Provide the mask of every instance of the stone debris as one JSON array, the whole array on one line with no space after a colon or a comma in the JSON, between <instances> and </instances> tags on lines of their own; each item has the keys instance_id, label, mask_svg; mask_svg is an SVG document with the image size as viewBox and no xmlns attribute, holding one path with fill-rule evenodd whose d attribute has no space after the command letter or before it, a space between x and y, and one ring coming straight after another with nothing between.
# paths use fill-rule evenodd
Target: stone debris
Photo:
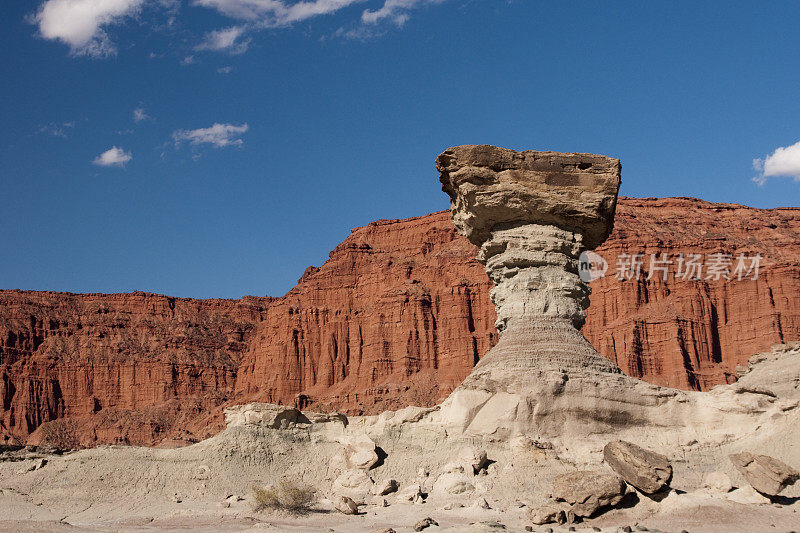
<instances>
[{"instance_id":1,"label":"stone debris","mask_svg":"<svg viewBox=\"0 0 800 533\"><path fill-rule=\"evenodd\" d=\"M423 493L421 485L418 483L413 483L406 486L401 487L397 494L397 499L400 501L409 501L413 502L423 497Z\"/></svg>"},{"instance_id":2,"label":"stone debris","mask_svg":"<svg viewBox=\"0 0 800 533\"><path fill-rule=\"evenodd\" d=\"M553 502L549 502L541 505L529 511L529 518L535 525L542 525L552 523L565 524L574 522L574 512L563 504L558 504Z\"/></svg>"},{"instance_id":3,"label":"stone debris","mask_svg":"<svg viewBox=\"0 0 800 533\"><path fill-rule=\"evenodd\" d=\"M800 472L779 460L765 455L754 455L748 451L728 456L732 463L752 487L760 493L769 496L776 496L786 487L795 483L800 477Z\"/></svg>"},{"instance_id":4,"label":"stone debris","mask_svg":"<svg viewBox=\"0 0 800 533\"><path fill-rule=\"evenodd\" d=\"M459 460L470 473L477 474L488 466L489 462L486 451L468 447L463 449L459 455Z\"/></svg>"},{"instance_id":5,"label":"stone debris","mask_svg":"<svg viewBox=\"0 0 800 533\"><path fill-rule=\"evenodd\" d=\"M354 500L346 496L339 496L333 499L333 505L336 510L344 514L349 515L353 515L358 514L358 506Z\"/></svg>"},{"instance_id":6,"label":"stone debris","mask_svg":"<svg viewBox=\"0 0 800 533\"><path fill-rule=\"evenodd\" d=\"M558 501L564 501L568 503L576 516L583 517L589 517L602 508L614 506L621 501L625 493L625 483L616 475L600 471L588 470L583 470L560 475L555 478L553 484L553 498Z\"/></svg>"},{"instance_id":7,"label":"stone debris","mask_svg":"<svg viewBox=\"0 0 800 533\"><path fill-rule=\"evenodd\" d=\"M421 531L431 526L438 526L438 522L429 517L427 517L415 523L414 527L414 531L417 532Z\"/></svg>"},{"instance_id":8,"label":"stone debris","mask_svg":"<svg viewBox=\"0 0 800 533\"><path fill-rule=\"evenodd\" d=\"M673 473L671 464L666 457L626 441L618 440L608 443L604 448L603 453L604 459L614 472L626 482L634 487L647 494L653 494L663 489L670 481Z\"/></svg>"}]
</instances>

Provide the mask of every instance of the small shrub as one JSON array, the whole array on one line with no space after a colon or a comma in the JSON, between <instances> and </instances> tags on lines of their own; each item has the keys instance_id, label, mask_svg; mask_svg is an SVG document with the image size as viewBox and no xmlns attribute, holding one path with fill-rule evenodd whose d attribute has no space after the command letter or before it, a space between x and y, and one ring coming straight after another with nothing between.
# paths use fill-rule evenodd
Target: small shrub
<instances>
[{"instance_id":1,"label":"small shrub","mask_svg":"<svg viewBox=\"0 0 800 533\"><path fill-rule=\"evenodd\" d=\"M297 514L303 514L308 513L314 500L315 490L309 486L286 480L282 480L278 487L270 486L265 488L253 487L254 497L255 502L254 506L254 510L258 512L265 510L282 510Z\"/></svg>"}]
</instances>

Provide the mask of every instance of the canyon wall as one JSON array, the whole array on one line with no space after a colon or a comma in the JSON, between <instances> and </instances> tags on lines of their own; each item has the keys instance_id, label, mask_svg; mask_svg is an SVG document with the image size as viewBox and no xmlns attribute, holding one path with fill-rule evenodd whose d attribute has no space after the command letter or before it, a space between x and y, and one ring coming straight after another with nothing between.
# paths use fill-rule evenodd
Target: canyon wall
<instances>
[{"instance_id":1,"label":"canyon wall","mask_svg":"<svg viewBox=\"0 0 800 533\"><path fill-rule=\"evenodd\" d=\"M150 445L197 441L221 428L221 406L253 400L290 404L321 410L336 409L354 413L373 413L410 404L432 405L446 396L497 340L494 309L487 296L492 285L475 259L476 248L456 232L445 211L411 219L378 221L352 231L321 267L309 267L293 289L281 298L246 297L239 300L191 300L141 293L106 295L0 290L0 440L90 445L114 442ZM764 210L685 198L620 200L612 237L597 252L609 262L607 276L592 282L591 305L583 331L596 348L628 374L662 385L701 390L734 380L736 367L752 354L779 342L800 339L800 208ZM707 267L711 253L762 255L758 279L681 279L674 262L665 281L659 273L647 279L651 254L702 254ZM642 255L642 277L620 280L615 275L619 254Z\"/></svg>"}]
</instances>

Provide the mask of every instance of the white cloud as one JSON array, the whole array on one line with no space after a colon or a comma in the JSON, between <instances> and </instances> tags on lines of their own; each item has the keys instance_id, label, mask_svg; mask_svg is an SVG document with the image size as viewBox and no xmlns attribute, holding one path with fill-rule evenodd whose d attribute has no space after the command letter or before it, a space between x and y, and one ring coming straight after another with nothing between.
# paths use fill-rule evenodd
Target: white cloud
<instances>
[{"instance_id":1,"label":"white cloud","mask_svg":"<svg viewBox=\"0 0 800 533\"><path fill-rule=\"evenodd\" d=\"M188 66L197 63L197 61L194 55L189 55L180 60L180 64L183 66Z\"/></svg>"},{"instance_id":2,"label":"white cloud","mask_svg":"<svg viewBox=\"0 0 800 533\"><path fill-rule=\"evenodd\" d=\"M779 147L771 154L762 159L754 159L753 162L754 169L760 174L752 179L761 187L771 177L791 177L796 181L800 182L800 141L793 145L786 147Z\"/></svg>"},{"instance_id":3,"label":"white cloud","mask_svg":"<svg viewBox=\"0 0 800 533\"><path fill-rule=\"evenodd\" d=\"M93 57L103 57L116 54L116 48L104 30L104 26L119 22L126 17L135 15L145 0L46 0L31 19L38 27L40 36L49 40L59 40L69 45L73 55L87 55Z\"/></svg>"},{"instance_id":4,"label":"white cloud","mask_svg":"<svg viewBox=\"0 0 800 533\"><path fill-rule=\"evenodd\" d=\"M226 66L218 68L217 69L217 73L222 74L229 74L232 72L233 68L232 66Z\"/></svg>"},{"instance_id":5,"label":"white cloud","mask_svg":"<svg viewBox=\"0 0 800 533\"><path fill-rule=\"evenodd\" d=\"M133 110L133 119L136 123L147 120L152 118L148 115L147 115L143 107L139 107Z\"/></svg>"},{"instance_id":6,"label":"white cloud","mask_svg":"<svg viewBox=\"0 0 800 533\"><path fill-rule=\"evenodd\" d=\"M132 159L132 154L123 150L115 146L101 154L94 159L92 163L98 166L123 166Z\"/></svg>"},{"instance_id":7,"label":"white cloud","mask_svg":"<svg viewBox=\"0 0 800 533\"><path fill-rule=\"evenodd\" d=\"M431 4L437 4L446 0L385 0L384 4L380 9L374 10L365 10L362 14L361 21L366 24L375 24L380 22L385 19L390 21L398 26L402 26L409 18L409 11L416 8Z\"/></svg>"},{"instance_id":8,"label":"white cloud","mask_svg":"<svg viewBox=\"0 0 800 533\"><path fill-rule=\"evenodd\" d=\"M240 54L246 51L250 43L250 39L242 39L246 31L245 26L233 26L228 28L212 31L206 34L203 42L195 48L198 50L226 51L231 54Z\"/></svg>"},{"instance_id":9,"label":"white cloud","mask_svg":"<svg viewBox=\"0 0 800 533\"><path fill-rule=\"evenodd\" d=\"M243 140L237 137L246 132L249 128L247 123L237 126L230 124L222 124L216 123L209 127L192 130L178 130L173 133L173 137L176 147L182 142L186 141L194 145L207 144L211 144L218 148L234 145L239 145L243 144Z\"/></svg>"},{"instance_id":10,"label":"white cloud","mask_svg":"<svg viewBox=\"0 0 800 533\"><path fill-rule=\"evenodd\" d=\"M366 0L309 0L297 2L290 4L283 0L193 0L192 4L214 9L229 17L257 22L262 26L271 27L287 26L316 16L330 14L349 6Z\"/></svg>"}]
</instances>

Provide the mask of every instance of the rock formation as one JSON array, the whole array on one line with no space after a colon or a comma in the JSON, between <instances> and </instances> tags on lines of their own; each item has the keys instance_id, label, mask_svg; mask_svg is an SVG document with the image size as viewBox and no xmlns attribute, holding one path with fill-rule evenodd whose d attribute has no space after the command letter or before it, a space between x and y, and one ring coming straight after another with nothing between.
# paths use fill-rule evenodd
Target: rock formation
<instances>
[{"instance_id":1,"label":"rock formation","mask_svg":"<svg viewBox=\"0 0 800 533\"><path fill-rule=\"evenodd\" d=\"M451 218L459 232L481 248L477 257L494 283L491 295L497 314L496 326L501 336L498 344L476 365L467 382L492 379L492 369L502 374L504 379L527 378L527 372L532 371L592 368L597 371L618 372L616 367L597 352L579 331L585 321L585 310L589 304L589 291L578 275L578 256L582 250L597 248L612 230L621 168L619 160L597 155L526 151L518 152L486 145L449 148L436 161L444 191L451 197Z\"/></svg>"},{"instance_id":2,"label":"rock formation","mask_svg":"<svg viewBox=\"0 0 800 533\"><path fill-rule=\"evenodd\" d=\"M354 230L320 268L310 268L295 287L281 298L246 298L239 300L195 300L140 293L106 295L0 290L0 436L40 443L44 433L56 436L67 433L84 445L114 442L140 444L196 441L223 428L221 406L231 402L265 401L352 413L375 413L414 404L432 406L449 394L497 341L496 316L489 294L493 284L475 258L478 249L456 231L446 212L408 219L379 221ZM591 303L582 332L601 353L626 373L658 385L706 391L716 384L733 382L751 354L769 349L774 344L800 339L800 208L764 210L684 198L619 199L612 236L596 251L610 263L608 275L591 283ZM761 274L756 280L696 280L658 276L620 281L614 275L616 257L622 253L687 253L708 254L720 251L763 255Z\"/></svg>"},{"instance_id":3,"label":"rock formation","mask_svg":"<svg viewBox=\"0 0 800 533\"><path fill-rule=\"evenodd\" d=\"M433 526L440 510L456 511L441 518L460 521L470 531L506 529L488 518L503 518L515 531L535 521L585 521L614 527L643 520L659 528L677 530L676 516L693 530L711 531L697 516L720 516L713 524L753 529L765 523L785 525L796 523L797 493L794 486L800 453L792 444L800 439L800 342L782 344L752 357L738 368L739 381L702 392L664 388L627 376L593 351L577 330L587 298L575 272L575 253L587 242L595 245L605 232L594 226L611 223L609 217L592 219L592 228L583 228L580 216L568 227L568 218L537 217L527 203L520 224L506 217L490 228L481 252L490 274L498 276L495 297L502 334L498 344L443 403L430 407L410 407L369 416L348 416L256 402L225 409L227 429L207 440L174 451L136 447L106 447L44 457L34 448L0 453L1 505L8 519L29 529L46 523L94 528L113 523L117 528L144 523L174 528L176 516L197 517L192 523L245 519L235 491L298 479L319 497L320 517L309 516L291 524L316 530L321 525L347 530L386 528L400 517L432 515L416 526ZM538 179L539 168L526 168L528 157L489 147L477 147L479 153L498 151L500 164L470 154L476 147L465 147L465 161L487 162L489 171L511 172L514 188ZM596 517L627 497L626 482L600 466L606 449L609 464L639 486L665 482L673 468L672 487L658 498L628 498L626 508ZM555 186L593 189L592 180L580 178L584 156L573 156L577 178L560 180ZM560 207L558 213L591 213L591 204L580 194L560 195L579 205ZM742 483L745 479L771 493L786 488L785 497L771 501ZM490 172L479 170L464 183L492 183ZM512 205L516 194L530 202L534 196L511 192L502 205ZM741 488L728 492L732 484L712 472L726 475ZM28 466L37 459L48 459L43 468ZM459 172L458 157L445 163ZM664 458L645 452L658 446ZM505 164L508 160L521 167L519 174ZM374 480L395 480L388 488ZM364 505L363 517L350 518ZM550 210L557 202L540 202ZM337 342L330 353L340 354ZM759 455L735 454L753 450Z\"/></svg>"},{"instance_id":4,"label":"rock formation","mask_svg":"<svg viewBox=\"0 0 800 533\"><path fill-rule=\"evenodd\" d=\"M581 251L598 247L612 230L621 166L617 159L594 155L528 151L520 152L484 145L449 148L436 159L444 191L451 197L451 216L459 232L481 247L477 257L494 283L491 296L496 308L500 339L442 406L441 421L454 429L481 435L493 434L509 437L521 434L552 435L567 433L570 426L584 424L584 433L597 424L626 425L634 420L632 405L649 404L656 391L622 392L619 387L635 389L641 382L611 378L621 371L595 350L578 329L584 324L589 291L578 275L578 257ZM630 403L623 395L630 394L635 399Z\"/></svg>"}]
</instances>

